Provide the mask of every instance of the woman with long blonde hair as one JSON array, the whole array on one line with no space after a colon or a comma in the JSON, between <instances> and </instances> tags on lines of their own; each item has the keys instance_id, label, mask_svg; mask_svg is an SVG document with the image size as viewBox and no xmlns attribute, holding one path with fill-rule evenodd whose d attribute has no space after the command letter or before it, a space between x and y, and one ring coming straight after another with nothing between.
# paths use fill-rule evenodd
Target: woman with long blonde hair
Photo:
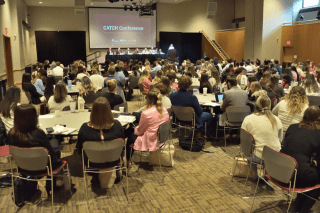
<instances>
[{"instance_id":1,"label":"woman with long blonde hair","mask_svg":"<svg viewBox=\"0 0 320 213\"><path fill-rule=\"evenodd\" d=\"M146 97L146 105L145 109L141 114L139 125L135 128L133 133L128 137L127 145L134 143L134 150L145 151L155 151L159 148L158 146L158 130L160 126L164 123L169 121L170 119L169 115L167 111L163 106L162 101L162 96L159 89L155 87L149 91ZM128 153L128 148L127 151Z\"/></svg>"},{"instance_id":2,"label":"woman with long blonde hair","mask_svg":"<svg viewBox=\"0 0 320 213\"><path fill-rule=\"evenodd\" d=\"M272 109L273 114L277 115L281 121L283 125L283 131L287 131L288 127L292 124L298 123L302 121L304 112L308 107L309 106L309 102L305 91L302 87L298 86L294 86L291 90L284 98L283 100L282 100L275 106L273 110Z\"/></svg>"},{"instance_id":3,"label":"woman with long blonde hair","mask_svg":"<svg viewBox=\"0 0 320 213\"><path fill-rule=\"evenodd\" d=\"M261 162L262 155L262 151L264 146L268 146L280 152L283 133L282 124L279 118L272 114L271 109L271 101L267 95L262 95L257 99L255 112L245 118L242 124L241 128L251 134L255 140L255 150L254 148L253 158L255 162ZM251 171L254 178L256 179L258 178L257 173L257 168L256 164L251 164Z\"/></svg>"},{"instance_id":4,"label":"woman with long blonde hair","mask_svg":"<svg viewBox=\"0 0 320 213\"><path fill-rule=\"evenodd\" d=\"M306 90L306 94L309 96L319 96L319 86L316 80L315 81L315 76L312 74L307 74L305 79L304 80L300 82L300 86Z\"/></svg>"},{"instance_id":5,"label":"woman with long blonde hair","mask_svg":"<svg viewBox=\"0 0 320 213\"><path fill-rule=\"evenodd\" d=\"M262 90L262 88L259 82L257 81L253 82L252 81L251 87L251 91L252 93L250 98L249 96L249 100L251 101L255 101L259 98L258 97L262 95L266 95L266 91L264 90Z\"/></svg>"},{"instance_id":6,"label":"woman with long blonde hair","mask_svg":"<svg viewBox=\"0 0 320 213\"><path fill-rule=\"evenodd\" d=\"M152 85L152 76L150 71L150 67L148 66L146 66L138 82L139 86L141 83L143 87L143 94L147 94L149 90L151 85Z\"/></svg>"},{"instance_id":7,"label":"woman with long blonde hair","mask_svg":"<svg viewBox=\"0 0 320 213\"><path fill-rule=\"evenodd\" d=\"M261 77L260 83L262 88L265 89L267 84L270 83L271 79L271 72L269 71L265 71L263 74L262 79Z\"/></svg>"},{"instance_id":8,"label":"woman with long blonde hair","mask_svg":"<svg viewBox=\"0 0 320 213\"><path fill-rule=\"evenodd\" d=\"M81 82L81 85L79 89L79 95L82 96L86 96L91 92L97 93L95 92L97 92L97 88L87 76L83 77L83 78Z\"/></svg>"}]
</instances>

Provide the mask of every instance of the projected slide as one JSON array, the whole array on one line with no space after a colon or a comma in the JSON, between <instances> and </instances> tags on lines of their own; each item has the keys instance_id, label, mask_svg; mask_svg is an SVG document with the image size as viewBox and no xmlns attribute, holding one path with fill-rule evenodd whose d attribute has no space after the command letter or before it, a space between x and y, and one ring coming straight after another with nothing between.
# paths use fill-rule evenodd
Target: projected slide
<instances>
[{"instance_id":1,"label":"projected slide","mask_svg":"<svg viewBox=\"0 0 320 213\"><path fill-rule=\"evenodd\" d=\"M125 11L122 9L96 8L89 8L89 24L90 44L90 48L110 48L108 47L117 48L126 48L130 47L135 48L156 47L156 14L150 18L139 18L139 11Z\"/></svg>"}]
</instances>

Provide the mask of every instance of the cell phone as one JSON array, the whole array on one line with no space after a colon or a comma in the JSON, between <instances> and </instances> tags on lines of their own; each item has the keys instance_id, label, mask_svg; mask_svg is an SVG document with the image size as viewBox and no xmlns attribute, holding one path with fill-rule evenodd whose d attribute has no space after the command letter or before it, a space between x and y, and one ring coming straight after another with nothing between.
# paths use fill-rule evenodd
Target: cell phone
<instances>
[{"instance_id":1,"label":"cell phone","mask_svg":"<svg viewBox=\"0 0 320 213\"><path fill-rule=\"evenodd\" d=\"M47 133L51 133L54 132L54 129L51 127L47 128L46 129Z\"/></svg>"}]
</instances>

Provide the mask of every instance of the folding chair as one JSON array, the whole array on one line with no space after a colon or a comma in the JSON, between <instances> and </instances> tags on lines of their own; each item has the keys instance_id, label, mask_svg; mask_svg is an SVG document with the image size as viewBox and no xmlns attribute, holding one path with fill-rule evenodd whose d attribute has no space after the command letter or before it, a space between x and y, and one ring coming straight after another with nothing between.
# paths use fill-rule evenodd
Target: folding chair
<instances>
[{"instance_id":1,"label":"folding chair","mask_svg":"<svg viewBox=\"0 0 320 213\"><path fill-rule=\"evenodd\" d=\"M226 113L227 119L225 124L223 127L224 133L225 147L226 149L226 129L240 129L243 121L245 117L251 113L250 107L247 105L241 105L239 106L230 106L226 108ZM219 119L217 122L216 136L217 134L219 123Z\"/></svg>"},{"instance_id":2,"label":"folding chair","mask_svg":"<svg viewBox=\"0 0 320 213\"><path fill-rule=\"evenodd\" d=\"M144 93L143 86L142 84L139 84L140 95L139 98L140 96L139 100L141 97L141 101L142 105L143 105L145 98L146 94ZM140 106L140 100L139 102L139 108Z\"/></svg>"},{"instance_id":3,"label":"folding chair","mask_svg":"<svg viewBox=\"0 0 320 213\"><path fill-rule=\"evenodd\" d=\"M104 173L122 170L126 170L126 181L127 183L126 192L127 200L129 195L128 192L128 175L127 177L128 172L126 167L122 166L123 162L121 159L121 154L125 146L124 156L126 156L126 148L125 143L123 139L116 139L109 141L92 141L83 143L82 155L82 159L85 188L86 198L87 204L89 209L88 197L87 173ZM104 168L97 168L90 166L90 163L96 163L100 164L104 163L117 161L119 158L121 164L119 168L116 168L112 170L104 171L100 171L98 170ZM85 163L85 153L86 155L89 162Z\"/></svg>"},{"instance_id":4,"label":"folding chair","mask_svg":"<svg viewBox=\"0 0 320 213\"><path fill-rule=\"evenodd\" d=\"M288 213L290 206L292 202L294 192L295 193L302 193L310 191L316 189L320 188L320 184L311 187L305 188L295 188L297 172L298 164L294 158L288 155L279 152L274 150L267 146L265 146L263 150L262 157L264 161L266 177L276 186L280 188L279 191L287 191L287 200L289 204L287 211ZM250 212L252 212L253 208L259 181L258 179L256 186L253 200ZM264 177L259 177L264 181L270 186L273 187L275 186L270 185ZM304 194L306 196L312 199L312 198ZM319 200L313 199L317 201Z\"/></svg>"},{"instance_id":5,"label":"folding chair","mask_svg":"<svg viewBox=\"0 0 320 213\"><path fill-rule=\"evenodd\" d=\"M21 148L23 147L9 146L10 154L15 161L17 166L17 174L21 174L25 176L30 176L34 178L25 178L18 175L14 175L13 171L13 167L11 157L10 160L11 172L13 195L14 202L15 201L14 192L14 177L15 177L30 181L44 181L51 180L51 196L52 206L51 210L54 211L53 204L54 197L53 182L53 175L57 175L61 170L61 169L68 174L69 186L70 192L72 195L71 188L71 182L69 170L68 166L67 161L62 161L62 165L54 170L52 168L51 157L48 150L43 147ZM40 180L35 178L42 178L50 175L50 178L45 178ZM63 168L66 167L66 169Z\"/></svg>"}]
</instances>

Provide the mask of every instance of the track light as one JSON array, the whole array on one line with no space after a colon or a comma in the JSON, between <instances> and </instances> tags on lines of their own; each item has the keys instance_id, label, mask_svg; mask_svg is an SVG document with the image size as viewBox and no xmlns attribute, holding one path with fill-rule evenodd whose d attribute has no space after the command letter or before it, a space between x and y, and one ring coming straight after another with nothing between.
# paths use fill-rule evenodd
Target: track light
<instances>
[{"instance_id":1,"label":"track light","mask_svg":"<svg viewBox=\"0 0 320 213\"><path fill-rule=\"evenodd\" d=\"M299 20L302 21L304 20L304 16L300 14L299 15Z\"/></svg>"},{"instance_id":2,"label":"track light","mask_svg":"<svg viewBox=\"0 0 320 213\"><path fill-rule=\"evenodd\" d=\"M139 7L137 5L135 9L137 11L139 11Z\"/></svg>"},{"instance_id":3,"label":"track light","mask_svg":"<svg viewBox=\"0 0 320 213\"><path fill-rule=\"evenodd\" d=\"M128 11L126 10L128 9L126 5L124 7L124 11Z\"/></svg>"},{"instance_id":4,"label":"track light","mask_svg":"<svg viewBox=\"0 0 320 213\"><path fill-rule=\"evenodd\" d=\"M130 11L133 11L133 6L130 6Z\"/></svg>"}]
</instances>

